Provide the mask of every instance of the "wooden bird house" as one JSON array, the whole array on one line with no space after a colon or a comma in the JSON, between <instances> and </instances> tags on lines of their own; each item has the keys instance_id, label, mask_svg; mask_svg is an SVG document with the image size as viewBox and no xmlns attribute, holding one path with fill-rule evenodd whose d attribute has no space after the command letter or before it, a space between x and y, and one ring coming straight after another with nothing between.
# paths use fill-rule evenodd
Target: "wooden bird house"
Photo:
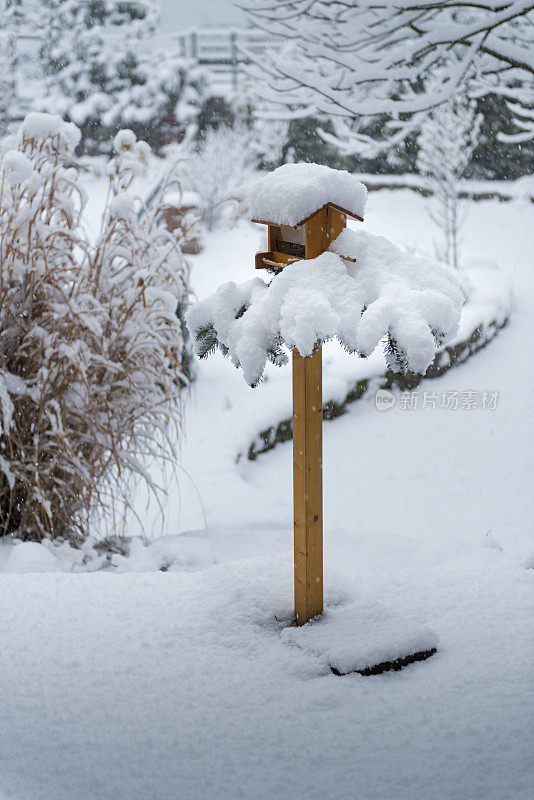
<instances>
[{"instance_id":1,"label":"wooden bird house","mask_svg":"<svg viewBox=\"0 0 534 800\"><path fill-rule=\"evenodd\" d=\"M277 271L298 260L315 258L327 249L346 226L347 215L363 222L363 217L349 210L332 203L326 203L293 226L282 224L274 220L268 220L252 219L253 222L268 225L268 251L257 253L255 261L256 269L267 269L273 271Z\"/></svg>"}]
</instances>

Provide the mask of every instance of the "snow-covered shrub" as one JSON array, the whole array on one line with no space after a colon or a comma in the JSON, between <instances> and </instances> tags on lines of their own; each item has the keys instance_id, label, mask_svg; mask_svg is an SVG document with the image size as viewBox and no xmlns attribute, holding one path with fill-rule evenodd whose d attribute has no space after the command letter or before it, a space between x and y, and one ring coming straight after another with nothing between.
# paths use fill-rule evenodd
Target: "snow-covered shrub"
<instances>
[{"instance_id":1,"label":"snow-covered shrub","mask_svg":"<svg viewBox=\"0 0 534 800\"><path fill-rule=\"evenodd\" d=\"M224 209L223 205L242 184L252 177L258 162L258 152L250 132L246 125L238 123L232 127L226 126L207 130L197 149L185 163L182 171L184 186L197 193L201 201L201 212L208 228L213 228L221 218Z\"/></svg>"},{"instance_id":2,"label":"snow-covered shrub","mask_svg":"<svg viewBox=\"0 0 534 800\"><path fill-rule=\"evenodd\" d=\"M349 351L368 357L383 339L389 366L396 371L423 373L433 361L437 348L456 333L464 297L454 273L441 265L403 253L384 238L361 231L344 230L325 253L314 259L300 260L287 266L267 284L258 277L237 286L233 281L220 286L215 293L191 308L187 315L187 324L194 338L197 355L204 358L218 347L237 367L242 367L245 380L253 386L260 382L267 360L280 366L288 361L286 348L297 349L304 358L310 356L317 345L335 337ZM357 261L345 260L342 255Z\"/></svg>"},{"instance_id":3,"label":"snow-covered shrub","mask_svg":"<svg viewBox=\"0 0 534 800\"><path fill-rule=\"evenodd\" d=\"M28 539L65 537L75 541L84 537L91 515L113 519L121 503L127 507L136 476L156 488L146 469L147 460L170 458L180 417L181 329L175 314L178 299L186 293L186 268L176 239L154 224L159 210L140 213L130 189L133 177L147 159L150 150L129 131L120 131L115 140L116 155L109 165L109 197L97 241L89 243L81 223L84 201L73 156L81 132L58 116L29 114L15 139L6 143L0 162L0 535L11 534Z\"/></svg>"},{"instance_id":4,"label":"snow-covered shrub","mask_svg":"<svg viewBox=\"0 0 534 800\"><path fill-rule=\"evenodd\" d=\"M459 268L459 233L461 226L458 183L467 168L478 142L482 116L476 112L476 103L463 95L459 95L439 106L424 120L418 140L419 147L418 166L420 173L428 176L436 207L429 200L428 213L443 233L443 247L438 249L438 254L450 267Z\"/></svg>"}]
</instances>

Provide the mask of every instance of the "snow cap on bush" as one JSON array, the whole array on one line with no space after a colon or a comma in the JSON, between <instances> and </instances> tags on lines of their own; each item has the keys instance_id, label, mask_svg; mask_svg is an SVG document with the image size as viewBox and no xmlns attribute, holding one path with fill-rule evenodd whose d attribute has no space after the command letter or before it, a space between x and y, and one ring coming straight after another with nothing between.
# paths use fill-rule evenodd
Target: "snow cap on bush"
<instances>
[{"instance_id":1,"label":"snow cap on bush","mask_svg":"<svg viewBox=\"0 0 534 800\"><path fill-rule=\"evenodd\" d=\"M36 112L32 112L27 115L21 125L19 135L20 140L34 140L38 141L55 140L55 146L58 151L66 153L73 153L80 140L81 135L79 129L73 123L64 121L59 115Z\"/></svg>"},{"instance_id":2,"label":"snow cap on bush","mask_svg":"<svg viewBox=\"0 0 534 800\"><path fill-rule=\"evenodd\" d=\"M29 159L22 153L18 151L10 150L3 155L3 169L5 176L9 183L13 186L17 184L25 182L33 174L33 165Z\"/></svg>"},{"instance_id":3,"label":"snow cap on bush","mask_svg":"<svg viewBox=\"0 0 534 800\"><path fill-rule=\"evenodd\" d=\"M197 355L204 357L218 347L229 356L236 367L242 367L245 380L255 386L261 379L267 360L279 365L289 360L285 348L296 348L303 357L310 357L316 344L335 338L350 351L367 357L383 340L389 365L397 371L423 373L433 361L437 347L456 334L464 297L454 273L442 265L403 253L384 238L363 231L353 232L346 229L333 244L330 250L313 259L297 261L287 266L268 284L258 278L243 284L227 283L188 311L187 324L193 336Z\"/></svg>"}]
</instances>

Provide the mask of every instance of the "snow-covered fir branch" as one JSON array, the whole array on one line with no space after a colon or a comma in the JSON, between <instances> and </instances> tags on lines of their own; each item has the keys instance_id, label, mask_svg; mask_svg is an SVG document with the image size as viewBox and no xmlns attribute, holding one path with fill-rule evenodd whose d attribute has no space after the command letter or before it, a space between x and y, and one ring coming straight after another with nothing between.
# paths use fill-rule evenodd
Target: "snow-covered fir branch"
<instances>
[{"instance_id":1,"label":"snow-covered fir branch","mask_svg":"<svg viewBox=\"0 0 534 800\"><path fill-rule=\"evenodd\" d=\"M243 370L244 379L253 387L261 380L267 361L280 365L288 361L287 350L297 349L303 357L310 356L318 343L337 338L346 349L362 356L369 356L380 343L384 342L389 365L395 370L423 373L432 362L437 348L456 333L464 298L455 273L444 265L403 253L386 239L365 232L345 229L330 246L329 250L315 258L298 260L288 265L268 283L259 278L238 285L233 282L224 284L212 295L193 306L187 314L187 325L193 337L197 354L203 358L218 348ZM311 164L294 164L281 167L247 190L251 217L293 225L308 214L310 207L321 208L325 202L344 202L354 213L362 214L365 206L365 189L353 175ZM305 191L306 182L308 190L316 188L317 195ZM287 192L280 191L285 180Z\"/></svg>"}]
</instances>

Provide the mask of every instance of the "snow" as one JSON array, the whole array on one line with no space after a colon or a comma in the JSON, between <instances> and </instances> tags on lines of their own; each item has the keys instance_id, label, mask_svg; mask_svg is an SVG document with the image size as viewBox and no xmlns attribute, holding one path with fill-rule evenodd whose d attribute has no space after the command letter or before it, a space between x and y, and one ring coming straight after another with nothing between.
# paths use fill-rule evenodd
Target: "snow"
<instances>
[{"instance_id":1,"label":"snow","mask_svg":"<svg viewBox=\"0 0 534 800\"><path fill-rule=\"evenodd\" d=\"M461 272L461 280L463 289L469 297L469 303L464 306L457 339L465 337L467 331L473 328L474 324L489 325L493 320L502 325L509 316L513 303L513 293L510 279L500 271L495 263L473 258Z\"/></svg>"},{"instance_id":2,"label":"snow","mask_svg":"<svg viewBox=\"0 0 534 800\"><path fill-rule=\"evenodd\" d=\"M123 129L118 132L115 136L113 141L113 145L115 152L119 152L130 149L136 144L137 140L136 136L131 130L127 129Z\"/></svg>"},{"instance_id":3,"label":"snow","mask_svg":"<svg viewBox=\"0 0 534 800\"><path fill-rule=\"evenodd\" d=\"M52 553L43 546L37 543L31 542L18 542L10 550L9 555L3 567L2 571L6 573L14 573L19 574L52 572L57 569L57 560Z\"/></svg>"},{"instance_id":4,"label":"snow","mask_svg":"<svg viewBox=\"0 0 534 800\"><path fill-rule=\"evenodd\" d=\"M11 387L6 375L2 371L0 374L0 410L1 414L0 425L0 434L9 431L12 426L13 422L14 406L10 396L10 391Z\"/></svg>"},{"instance_id":5,"label":"snow","mask_svg":"<svg viewBox=\"0 0 534 800\"><path fill-rule=\"evenodd\" d=\"M300 260L288 265L268 285L258 278L238 286L233 282L224 284L213 294L189 310L185 320L194 339L197 354L204 355L206 331L213 332L223 352L228 353L234 365L242 368L245 381L254 386L260 381L269 358L279 364L287 363L287 354L279 349L282 342L290 349L296 348L303 357L310 356L316 344L336 337L349 352L371 355L384 336L391 336L397 352L387 354L392 368L424 373L435 357L436 347L456 334L464 299L456 275L442 265L402 252L384 238L360 230L344 232L332 245L357 262L345 261L335 253L326 252L314 259Z\"/></svg>"},{"instance_id":6,"label":"snow","mask_svg":"<svg viewBox=\"0 0 534 800\"><path fill-rule=\"evenodd\" d=\"M302 627L287 627L282 632L282 639L321 659L327 669L331 667L344 674L373 667L437 648L440 638L430 627L422 625L377 602L371 603L361 599L355 602L339 608L327 609L320 618L312 620Z\"/></svg>"},{"instance_id":7,"label":"snow","mask_svg":"<svg viewBox=\"0 0 534 800\"><path fill-rule=\"evenodd\" d=\"M457 184L460 198L490 199L496 197L504 201L516 199L534 199L534 176L526 175L516 180L488 180L460 179ZM403 174L377 175L365 173L360 173L360 179L366 186L369 192L399 190L409 188L417 192L425 193L431 190L428 178L424 176L409 174Z\"/></svg>"},{"instance_id":8,"label":"snow","mask_svg":"<svg viewBox=\"0 0 534 800\"><path fill-rule=\"evenodd\" d=\"M247 189L246 201L251 219L294 227L328 203L336 204L359 218L364 216L367 193L366 187L353 175L343 170L337 170L321 165L310 163L284 164L255 182Z\"/></svg>"},{"instance_id":9,"label":"snow","mask_svg":"<svg viewBox=\"0 0 534 800\"><path fill-rule=\"evenodd\" d=\"M121 192L110 200L110 214L111 216L127 220L134 217L136 213L135 206L135 197L128 192Z\"/></svg>"},{"instance_id":10,"label":"snow","mask_svg":"<svg viewBox=\"0 0 534 800\"><path fill-rule=\"evenodd\" d=\"M298 109L313 110L314 115L330 118L336 134L328 136L345 152L375 155L387 140L390 147L404 141L419 125L426 112L462 92L474 98L497 92L514 101L515 123L519 131L509 140L519 142L532 135L531 76L534 65L531 46L532 4L529 0L516 0L505 7L500 1L473 5L465 16L462 2L421 3L399 2L392 14L392 3L368 0L358 3L321 4L321 13L316 13L315 3L294 3L289 12L285 2L267 4L262 0L244 0L252 22L265 32L281 38L288 45L255 59L254 75L263 98L279 107L279 115L288 118ZM362 118L377 119L386 114L391 121L371 127L371 133L366 133Z\"/></svg>"},{"instance_id":11,"label":"snow","mask_svg":"<svg viewBox=\"0 0 534 800\"><path fill-rule=\"evenodd\" d=\"M285 556L227 563L197 574L156 573L141 575L3 575L0 599L0 629L7 644L0 653L3 686L1 743L2 791L21 799L50 800L60 797L166 800L174 796L203 800L254 796L262 800L330 796L369 799L423 797L427 800L471 798L528 800L531 785L528 688L531 682L531 649L528 629L531 583L489 549L475 559L430 566L423 584L395 569L388 577L388 605L399 595L416 616L437 620L442 644L437 656L399 672L371 678L352 675L342 678L332 675L322 659L287 644L281 636L291 610L291 580ZM346 594L327 593L329 609L348 599ZM377 575L376 591L383 591L384 579ZM304 757L295 759L296 741ZM339 583L329 570L329 582Z\"/></svg>"},{"instance_id":12,"label":"snow","mask_svg":"<svg viewBox=\"0 0 534 800\"><path fill-rule=\"evenodd\" d=\"M395 409L378 414L371 395L354 404L345 416L324 425L325 589L328 615L335 616L358 602L388 609L435 631L441 641L436 656L401 671L374 677L332 675L324 660L288 642L292 597L291 443L283 444L253 463L235 458L244 441L291 404L290 371L268 366L264 383L253 392L220 354L198 365L198 378L185 402L185 434L178 471L179 486L171 486L164 522L139 493L137 510L154 536L170 535L142 549L136 541L130 559L114 554L115 568L93 574L68 574L83 568L81 551L75 569L61 547L54 552L61 571L0 575L0 795L21 800L93 799L134 800L297 799L434 800L530 800L532 793L532 613L533 559L531 486L534 464L531 442L533 382L530 349L534 284L530 255L533 248L530 204L486 202L474 205L465 230L465 261L496 261L515 287L516 305L511 321L493 342L464 365L420 386L420 392L498 388L501 397L495 411L401 410L399 392ZM204 252L191 260L194 290L202 298L224 281L244 282L253 275L253 255L260 234L252 225L210 235ZM432 245L433 226L422 225L424 201L411 191L371 194L366 225L407 249ZM332 343L324 347L325 374L333 391L370 366ZM0 566L19 547L0 543ZM383 368L383 355L374 353L378 372ZM176 553L168 571L158 571Z\"/></svg>"},{"instance_id":13,"label":"snow","mask_svg":"<svg viewBox=\"0 0 534 800\"><path fill-rule=\"evenodd\" d=\"M29 139L43 140L52 137L57 137L61 145L69 152L74 150L80 139L81 134L77 127L72 123L66 122L57 114L50 114L38 112L30 112L25 118L21 126L21 134L24 138Z\"/></svg>"},{"instance_id":14,"label":"snow","mask_svg":"<svg viewBox=\"0 0 534 800\"><path fill-rule=\"evenodd\" d=\"M10 150L3 155L2 162L2 167L7 179L12 186L25 181L33 174L33 166L30 160L22 153L18 151Z\"/></svg>"}]
</instances>

